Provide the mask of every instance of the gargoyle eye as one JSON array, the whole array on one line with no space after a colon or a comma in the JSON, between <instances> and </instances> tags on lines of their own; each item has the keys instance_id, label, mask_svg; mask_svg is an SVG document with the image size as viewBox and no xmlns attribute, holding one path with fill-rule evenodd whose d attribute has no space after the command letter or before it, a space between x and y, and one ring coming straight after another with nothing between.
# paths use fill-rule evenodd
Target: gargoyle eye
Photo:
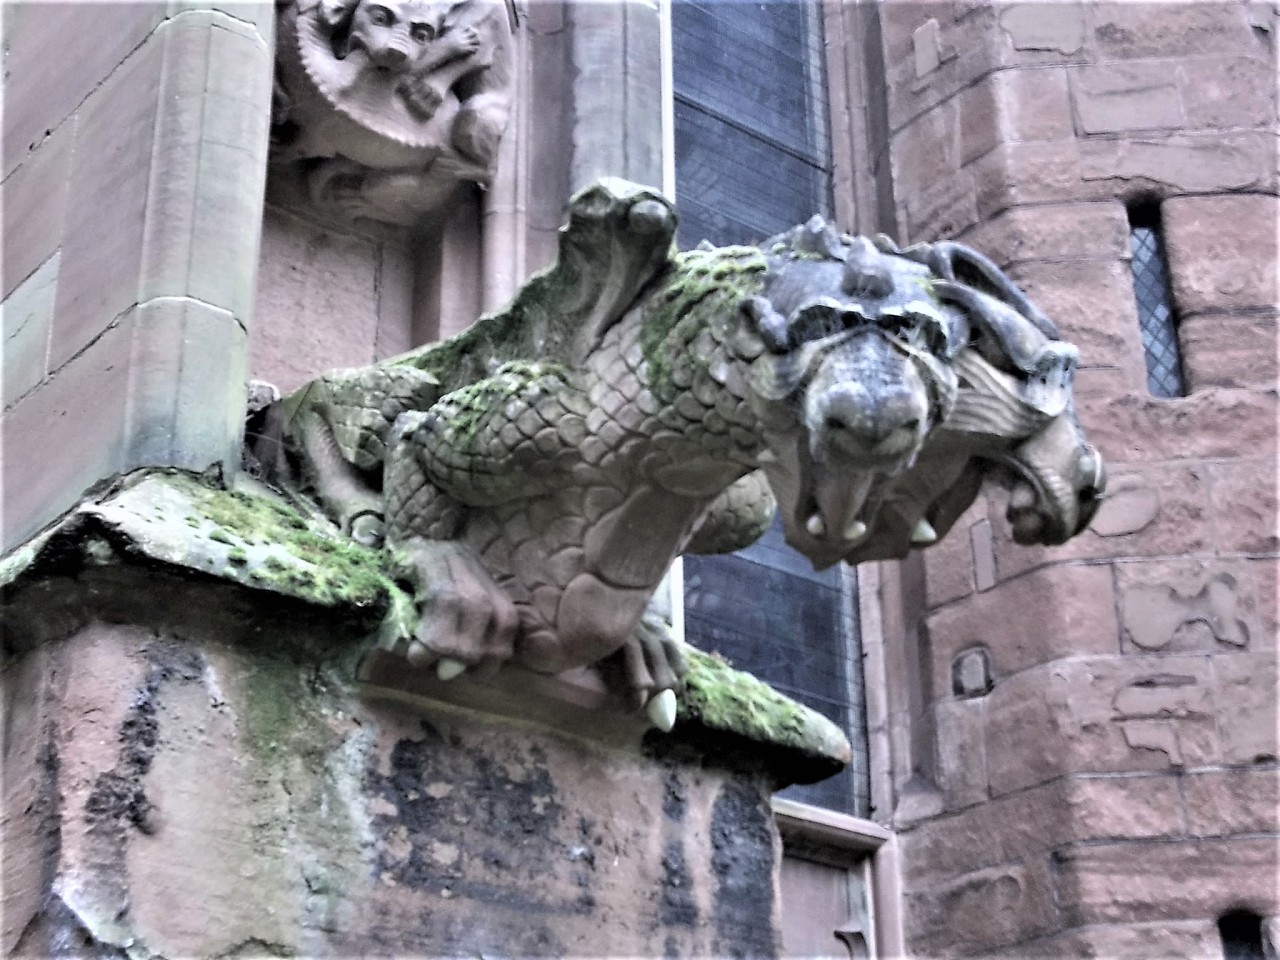
<instances>
[{"instance_id":1,"label":"gargoyle eye","mask_svg":"<svg viewBox=\"0 0 1280 960\"><path fill-rule=\"evenodd\" d=\"M385 26L393 22L394 17L391 11L385 7L376 5L369 7L368 16L371 22L379 26Z\"/></svg>"},{"instance_id":2,"label":"gargoyle eye","mask_svg":"<svg viewBox=\"0 0 1280 960\"><path fill-rule=\"evenodd\" d=\"M414 41L421 44L427 43L434 39L435 34L433 28L428 24L416 23L411 26L411 36Z\"/></svg>"}]
</instances>

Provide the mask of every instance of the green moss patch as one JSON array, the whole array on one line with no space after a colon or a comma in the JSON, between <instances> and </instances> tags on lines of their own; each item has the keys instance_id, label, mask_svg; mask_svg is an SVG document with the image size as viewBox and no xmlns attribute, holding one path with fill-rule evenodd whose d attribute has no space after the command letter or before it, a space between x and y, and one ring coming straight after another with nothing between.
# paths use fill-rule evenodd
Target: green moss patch
<instances>
[{"instance_id":1,"label":"green moss patch","mask_svg":"<svg viewBox=\"0 0 1280 960\"><path fill-rule=\"evenodd\" d=\"M755 677L733 668L720 657L695 650L687 650L688 671L677 714L678 721L693 721L713 730L737 735L751 741L783 747L845 763L849 762L851 750L848 740L836 725L826 718L780 693Z\"/></svg>"}]
</instances>

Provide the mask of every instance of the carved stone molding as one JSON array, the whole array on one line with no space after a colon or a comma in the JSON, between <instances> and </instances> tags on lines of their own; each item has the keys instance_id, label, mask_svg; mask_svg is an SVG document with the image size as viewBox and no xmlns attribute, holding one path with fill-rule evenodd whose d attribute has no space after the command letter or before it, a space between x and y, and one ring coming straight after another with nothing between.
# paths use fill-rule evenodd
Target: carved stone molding
<instances>
[{"instance_id":1,"label":"carved stone molding","mask_svg":"<svg viewBox=\"0 0 1280 960\"><path fill-rule=\"evenodd\" d=\"M445 206L461 182L487 183L494 174L498 145L506 125L512 96L513 17L505 0L460 0L451 4L424 0L292 0L278 6L276 86L272 130L273 186L287 205L308 207L322 218L348 222L362 220L407 227L417 223Z\"/></svg>"}]
</instances>

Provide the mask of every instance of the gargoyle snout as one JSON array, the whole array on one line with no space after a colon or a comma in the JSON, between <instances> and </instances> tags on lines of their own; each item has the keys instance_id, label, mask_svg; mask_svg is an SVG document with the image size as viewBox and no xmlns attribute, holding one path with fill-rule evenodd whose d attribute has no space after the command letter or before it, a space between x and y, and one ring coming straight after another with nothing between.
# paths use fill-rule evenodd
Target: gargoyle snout
<instances>
[{"instance_id":1,"label":"gargoyle snout","mask_svg":"<svg viewBox=\"0 0 1280 960\"><path fill-rule=\"evenodd\" d=\"M823 438L824 445L845 454L880 460L900 458L913 450L919 442L928 412L923 390L914 390L906 383L871 388L856 382L836 384L815 397L810 414L811 436Z\"/></svg>"},{"instance_id":2,"label":"gargoyle snout","mask_svg":"<svg viewBox=\"0 0 1280 960\"><path fill-rule=\"evenodd\" d=\"M409 57L408 43L397 38L388 41L383 47L374 54L373 58L378 66L389 69L396 69L404 65Z\"/></svg>"}]
</instances>

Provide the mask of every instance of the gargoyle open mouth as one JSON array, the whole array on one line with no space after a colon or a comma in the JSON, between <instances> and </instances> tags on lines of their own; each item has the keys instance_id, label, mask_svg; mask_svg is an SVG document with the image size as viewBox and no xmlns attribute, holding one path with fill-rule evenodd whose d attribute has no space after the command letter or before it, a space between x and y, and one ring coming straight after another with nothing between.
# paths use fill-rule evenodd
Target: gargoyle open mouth
<instances>
[{"instance_id":1,"label":"gargoyle open mouth","mask_svg":"<svg viewBox=\"0 0 1280 960\"><path fill-rule=\"evenodd\" d=\"M1049 428L1027 441L1000 462L1006 471L1005 484L1010 489L1006 515L1015 541L1021 544L1061 544L1085 528L1096 512L1105 493L1106 475L1101 458L1093 448L1083 442L1068 419L1064 417L1054 421Z\"/></svg>"}]
</instances>

